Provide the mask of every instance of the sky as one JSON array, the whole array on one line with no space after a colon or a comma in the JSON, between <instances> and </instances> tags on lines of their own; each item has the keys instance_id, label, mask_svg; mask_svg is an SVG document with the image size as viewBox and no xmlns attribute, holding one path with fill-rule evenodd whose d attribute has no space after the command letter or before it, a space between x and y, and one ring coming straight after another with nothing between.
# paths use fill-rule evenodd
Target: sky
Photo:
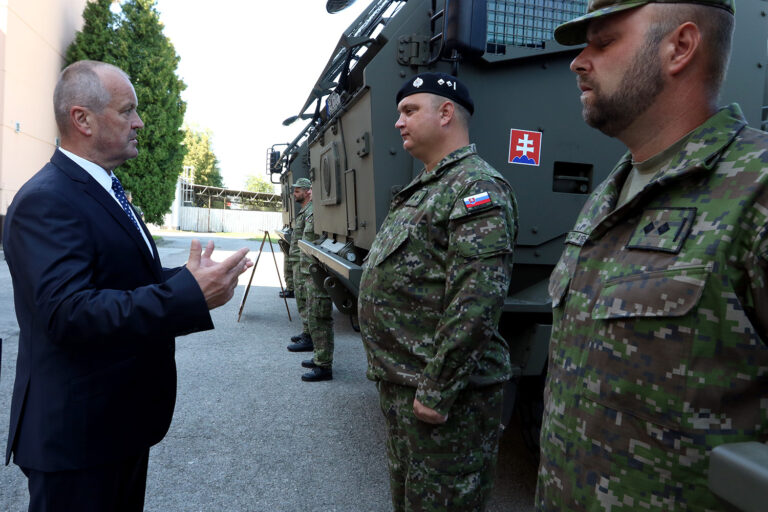
<instances>
[{"instance_id":1,"label":"sky","mask_svg":"<svg viewBox=\"0 0 768 512\"><path fill-rule=\"evenodd\" d=\"M333 15L327 13L324 0L157 0L156 6L164 26L164 33L171 41L181 59L176 73L188 85L182 96L187 103L185 122L213 132L213 149L219 161L226 188L242 189L249 174L266 177L266 150L273 144L291 141L308 121L297 121L287 128L282 125L283 120L299 112L343 32L369 4L371 0L358 0L345 10Z\"/></svg>"}]
</instances>

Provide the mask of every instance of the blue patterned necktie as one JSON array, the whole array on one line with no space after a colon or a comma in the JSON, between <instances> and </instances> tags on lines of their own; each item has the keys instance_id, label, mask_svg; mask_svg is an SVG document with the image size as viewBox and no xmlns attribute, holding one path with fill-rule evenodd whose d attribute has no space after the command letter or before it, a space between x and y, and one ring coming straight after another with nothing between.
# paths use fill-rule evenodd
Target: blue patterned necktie
<instances>
[{"instance_id":1,"label":"blue patterned necktie","mask_svg":"<svg viewBox=\"0 0 768 512\"><path fill-rule=\"evenodd\" d=\"M131 220L134 225L139 231L140 234L143 233L132 211L126 196L123 188L118 178L113 175L112 178L112 189L122 208Z\"/></svg>"}]
</instances>

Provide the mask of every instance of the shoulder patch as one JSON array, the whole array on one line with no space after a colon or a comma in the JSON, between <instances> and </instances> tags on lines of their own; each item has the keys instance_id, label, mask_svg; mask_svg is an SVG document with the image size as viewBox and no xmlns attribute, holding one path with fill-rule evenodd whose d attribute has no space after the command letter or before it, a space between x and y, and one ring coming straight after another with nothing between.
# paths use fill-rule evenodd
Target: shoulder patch
<instances>
[{"instance_id":1,"label":"shoulder patch","mask_svg":"<svg viewBox=\"0 0 768 512\"><path fill-rule=\"evenodd\" d=\"M493 203L491 198L488 192L483 192L475 195L463 198L464 205L468 212L473 209L482 206L491 206Z\"/></svg>"}]
</instances>

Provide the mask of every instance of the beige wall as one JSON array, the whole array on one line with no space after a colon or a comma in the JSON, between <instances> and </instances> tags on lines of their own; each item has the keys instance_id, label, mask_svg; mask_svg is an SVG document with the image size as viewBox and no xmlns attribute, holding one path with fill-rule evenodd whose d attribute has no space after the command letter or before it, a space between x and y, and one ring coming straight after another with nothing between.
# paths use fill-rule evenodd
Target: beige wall
<instances>
[{"instance_id":1,"label":"beige wall","mask_svg":"<svg viewBox=\"0 0 768 512\"><path fill-rule=\"evenodd\" d=\"M50 157L55 147L58 134L52 111L52 95L58 74L64 64L64 55L77 30L82 27L82 12L87 0L0 0L0 119L2 123L0 127L0 216L4 215L15 193ZM17 122L19 129L16 133Z\"/></svg>"}]
</instances>

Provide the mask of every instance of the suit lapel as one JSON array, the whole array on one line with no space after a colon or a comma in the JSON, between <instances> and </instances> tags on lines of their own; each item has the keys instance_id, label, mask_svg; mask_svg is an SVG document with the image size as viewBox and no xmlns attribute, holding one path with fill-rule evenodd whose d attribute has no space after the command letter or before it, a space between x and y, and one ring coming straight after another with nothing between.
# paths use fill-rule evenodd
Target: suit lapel
<instances>
[{"instance_id":1,"label":"suit lapel","mask_svg":"<svg viewBox=\"0 0 768 512\"><path fill-rule=\"evenodd\" d=\"M146 243L126 213L103 187L92 178L89 174L73 161L58 151L56 151L51 159L52 163L60 169L74 181L78 182L83 191L97 201L110 215L120 227L134 242L147 263L157 277L161 277L161 269L159 263L159 259L152 256ZM136 217L151 244L155 255L157 255L157 250L152 238L141 219Z\"/></svg>"},{"instance_id":2,"label":"suit lapel","mask_svg":"<svg viewBox=\"0 0 768 512\"><path fill-rule=\"evenodd\" d=\"M157 247L155 242L145 223L143 221L134 208L134 215L145 235L152 249L152 253L150 255L148 250L147 255L151 258L154 271L159 277L162 276L162 268ZM144 244L144 248L146 248L146 244L142 238L142 243ZM151 257L153 253L154 257Z\"/></svg>"}]
</instances>

